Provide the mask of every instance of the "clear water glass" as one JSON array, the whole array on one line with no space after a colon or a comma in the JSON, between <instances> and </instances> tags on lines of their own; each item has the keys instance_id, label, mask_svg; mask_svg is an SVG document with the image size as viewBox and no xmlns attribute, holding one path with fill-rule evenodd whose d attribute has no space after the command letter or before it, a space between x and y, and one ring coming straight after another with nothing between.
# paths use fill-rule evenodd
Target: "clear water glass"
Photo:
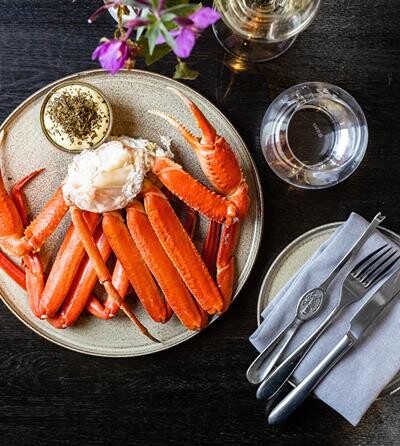
<instances>
[{"instance_id":1,"label":"clear water glass","mask_svg":"<svg viewBox=\"0 0 400 446\"><path fill-rule=\"evenodd\" d=\"M368 129L365 116L360 106L351 95L339 87L325 83L309 82L292 87L284 92L271 103L264 117L261 128L261 143L264 156L271 169L282 179L292 185L306 189L318 189L330 187L344 180L356 170L364 156L368 141Z\"/></svg>"},{"instance_id":2,"label":"clear water glass","mask_svg":"<svg viewBox=\"0 0 400 446\"><path fill-rule=\"evenodd\" d=\"M213 25L214 32L221 45L232 55L251 62L262 62L276 58L290 47L299 33L303 31L313 20L318 10L321 0L214 0L214 7L221 15L221 19Z\"/></svg>"}]
</instances>

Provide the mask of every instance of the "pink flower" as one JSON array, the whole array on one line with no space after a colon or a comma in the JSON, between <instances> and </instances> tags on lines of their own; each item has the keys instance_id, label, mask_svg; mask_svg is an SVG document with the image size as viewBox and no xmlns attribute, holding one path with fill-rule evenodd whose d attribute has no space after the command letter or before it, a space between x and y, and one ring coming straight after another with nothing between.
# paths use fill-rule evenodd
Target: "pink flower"
<instances>
[{"instance_id":1,"label":"pink flower","mask_svg":"<svg viewBox=\"0 0 400 446\"><path fill-rule=\"evenodd\" d=\"M176 46L172 49L176 55L181 58L188 58L192 51L198 36L202 31L219 20L220 16L212 7L203 7L187 17L179 17L174 20L180 28L170 31L171 37L172 35L175 39ZM157 41L158 44L165 43L165 37L160 37Z\"/></svg>"},{"instance_id":2,"label":"pink flower","mask_svg":"<svg viewBox=\"0 0 400 446\"><path fill-rule=\"evenodd\" d=\"M92 54L92 60L98 59L101 66L112 74L114 74L118 71L123 67L130 57L130 50L128 45L125 41L116 39L112 39L104 42L97 46L97 47Z\"/></svg>"}]
</instances>

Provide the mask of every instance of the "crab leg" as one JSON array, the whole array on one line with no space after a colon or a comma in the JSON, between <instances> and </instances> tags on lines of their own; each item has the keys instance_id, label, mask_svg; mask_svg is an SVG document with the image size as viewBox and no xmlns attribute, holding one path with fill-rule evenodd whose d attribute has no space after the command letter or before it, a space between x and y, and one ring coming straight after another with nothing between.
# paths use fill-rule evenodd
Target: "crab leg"
<instances>
[{"instance_id":1,"label":"crab leg","mask_svg":"<svg viewBox=\"0 0 400 446\"><path fill-rule=\"evenodd\" d=\"M198 217L197 212L191 208L185 205L185 215L183 225L185 229L191 240L195 239L194 238ZM207 312L195 301L196 304L200 312L202 319L202 324L201 328L203 328L207 325L209 317Z\"/></svg>"},{"instance_id":2,"label":"crab leg","mask_svg":"<svg viewBox=\"0 0 400 446\"><path fill-rule=\"evenodd\" d=\"M168 314L165 302L160 295L158 288L152 276L131 236L119 212L106 212L103 217L103 230L113 251L120 262L130 281L140 301L152 319L157 322L166 322Z\"/></svg>"},{"instance_id":3,"label":"crab leg","mask_svg":"<svg viewBox=\"0 0 400 446\"><path fill-rule=\"evenodd\" d=\"M164 113L157 111L150 112L163 118L178 130L185 140L190 144L197 156L202 170L217 192L223 196L236 207L236 219L227 219L220 241L217 257L217 281L225 301L225 309L232 293L234 274L234 264L233 255L238 239L238 229L237 221L244 217L248 211L249 203L248 187L243 175L236 157L230 146L224 138L220 136L195 103L175 89L169 88L185 103L195 120L202 133L201 137L196 136L186 127L176 119ZM211 223L207 237L204 254L208 266L216 250L216 245L219 235L213 223ZM160 172L163 179L169 183L163 183L175 193L174 178L168 179L168 171L164 168L165 172ZM222 223L218 218L204 212L207 217ZM236 228L228 229L232 223ZM188 194L192 193L189 189ZM188 198L192 199L191 194Z\"/></svg>"},{"instance_id":4,"label":"crab leg","mask_svg":"<svg viewBox=\"0 0 400 446\"><path fill-rule=\"evenodd\" d=\"M241 219L247 212L249 203L248 188L235 155L231 148L224 138L218 135L216 131L197 106L190 100L174 88L168 88L179 96L189 109L194 117L198 126L202 131L202 137L197 137L181 123L176 119L163 112L151 110L150 113L159 116L164 119L177 129L184 138L191 146L197 155L201 168L218 193L223 195L227 200L236 210L236 216ZM177 186L174 183L175 178L168 179L168 175L164 173L165 180L168 184L160 177L161 181L175 194L174 188ZM200 211L210 218L223 222L215 218L200 210ZM186 202L186 193L181 199ZM229 220L224 223L230 224ZM192 192L189 190L188 195Z\"/></svg>"},{"instance_id":5,"label":"crab leg","mask_svg":"<svg viewBox=\"0 0 400 446\"><path fill-rule=\"evenodd\" d=\"M19 192L14 194L10 202L7 197L8 195L5 189L1 174L0 177L0 201L3 202L12 207L13 202L21 222L21 223L27 220L27 214L24 206L24 202L22 194L20 190L29 179L35 175L31 174L24 178L12 188ZM25 272L11 261L4 253L0 251L0 268L8 274L21 288L26 289L26 285ZM16 225L18 226L18 220L14 212L10 212L16 220ZM17 202L22 205L20 207ZM24 227L27 224L23 224Z\"/></svg>"},{"instance_id":6,"label":"crab leg","mask_svg":"<svg viewBox=\"0 0 400 446\"><path fill-rule=\"evenodd\" d=\"M53 317L61 306L68 292L77 273L80 264L85 254L85 249L80 236L79 230L76 229L74 225L70 225L65 237L60 247L53 265L46 282L42 295L40 304L43 317ZM99 214L84 211L82 216L91 234L93 233L99 220Z\"/></svg>"},{"instance_id":7,"label":"crab leg","mask_svg":"<svg viewBox=\"0 0 400 446\"><path fill-rule=\"evenodd\" d=\"M190 238L193 240L195 232L197 221L197 216L196 212L192 209L188 207L186 209L186 213L184 223L184 227Z\"/></svg>"},{"instance_id":8,"label":"crab leg","mask_svg":"<svg viewBox=\"0 0 400 446\"><path fill-rule=\"evenodd\" d=\"M64 203L61 186L46 204L39 214L25 230L25 238L23 228L21 233L22 223L16 207L11 198L4 189L4 185L2 179L0 179L0 248L10 255L23 256L33 251L39 251L44 242L54 231L68 210L68 206Z\"/></svg>"},{"instance_id":9,"label":"crab leg","mask_svg":"<svg viewBox=\"0 0 400 446\"><path fill-rule=\"evenodd\" d=\"M24 229L18 210L11 196L7 193L2 176L0 174L0 248L8 254L12 255L21 256L31 251L31 247L27 241L23 239Z\"/></svg>"},{"instance_id":10,"label":"crab leg","mask_svg":"<svg viewBox=\"0 0 400 446\"><path fill-rule=\"evenodd\" d=\"M134 200L127 210L127 222L130 233L144 260L156 279L166 299L177 316L186 327L191 330L198 330L202 327L203 319L197 306L181 277L168 256L160 242L150 223L143 206L138 200Z\"/></svg>"},{"instance_id":11,"label":"crab leg","mask_svg":"<svg viewBox=\"0 0 400 446\"><path fill-rule=\"evenodd\" d=\"M26 287L28 294L29 303L33 313L38 317L42 316L43 312L41 306L42 295L44 287L44 275L40 258L37 253L28 253L23 258L23 263L25 267L26 275ZM11 195L15 203L22 221L25 226L28 222L28 218L26 210L24 197L22 193L22 189L28 181L43 170L43 168L28 175L18 182L12 189ZM68 308L70 312L75 309L76 319L80 313L76 305L70 305L68 306L65 304L70 303L71 289L64 303L64 308ZM79 282L80 275L82 274L82 268L80 268L74 280ZM67 281L62 280L62 284L67 288L70 282L67 278ZM65 326L64 320L61 317L60 322L60 326ZM54 273L50 275L50 280L56 280L54 277ZM55 325L54 321L57 318L53 318L53 325Z\"/></svg>"},{"instance_id":12,"label":"crab leg","mask_svg":"<svg viewBox=\"0 0 400 446\"><path fill-rule=\"evenodd\" d=\"M32 313L37 317L41 317L42 314L40 304L42 294L44 287L44 274L40 256L38 253L30 252L24 256L22 262L24 266L26 279L26 288L29 302ZM29 174L20 180L12 187L11 196L16 206L24 227L28 225L29 221L24 196L21 189L32 179L45 169L39 169Z\"/></svg>"},{"instance_id":13,"label":"crab leg","mask_svg":"<svg viewBox=\"0 0 400 446\"><path fill-rule=\"evenodd\" d=\"M189 206L207 217L220 223L231 224L237 219L237 210L236 206L225 198L212 191L195 179L178 164L167 158L160 157L155 160L152 167L152 171L169 190Z\"/></svg>"},{"instance_id":14,"label":"crab leg","mask_svg":"<svg viewBox=\"0 0 400 446\"><path fill-rule=\"evenodd\" d=\"M239 236L240 223L237 223L229 227L224 226L222 230L220 243L216 261L216 278L219 289L223 297L224 303L223 311L227 310L231 302L233 291L235 272L234 252L236 247Z\"/></svg>"},{"instance_id":15,"label":"crab leg","mask_svg":"<svg viewBox=\"0 0 400 446\"><path fill-rule=\"evenodd\" d=\"M12 188L11 192L11 196L16 206L18 211L24 228L28 225L29 221L28 220L28 216L26 210L24 195L22 193L22 189L28 182L39 174L44 171L44 168L32 172L20 180Z\"/></svg>"},{"instance_id":16,"label":"crab leg","mask_svg":"<svg viewBox=\"0 0 400 446\"><path fill-rule=\"evenodd\" d=\"M143 192L145 209L150 222L162 245L178 271L186 285L202 308L210 314L214 314L222 311L223 303L222 298L205 265L195 247L165 196L157 187L148 181L145 181Z\"/></svg>"},{"instance_id":17,"label":"crab leg","mask_svg":"<svg viewBox=\"0 0 400 446\"><path fill-rule=\"evenodd\" d=\"M88 226L83 216L82 210L72 205L71 210L71 216L73 223L79 234L88 256L90 258L99 280L111 298L115 301L128 317L131 321L135 323L142 333L154 342L160 342L149 333L147 329L137 318L121 297L113 285L111 280L111 276L103 259L98 249ZM107 241L110 241L106 234Z\"/></svg>"},{"instance_id":18,"label":"crab leg","mask_svg":"<svg viewBox=\"0 0 400 446\"><path fill-rule=\"evenodd\" d=\"M78 269L76 275L67 295L62 304L61 308L56 317L46 319L57 328L65 328L72 325L79 317L84 309L89 297L97 282L97 276L89 258L85 256ZM101 226L98 226L94 234L94 238L97 246L104 261L106 262L111 252L111 249L102 231ZM96 299L92 295L91 298Z\"/></svg>"},{"instance_id":19,"label":"crab leg","mask_svg":"<svg viewBox=\"0 0 400 446\"><path fill-rule=\"evenodd\" d=\"M26 285L27 294L30 307L32 312L36 317L41 318L43 315L41 304L41 299L45 283L44 277L44 273L40 257L37 253L29 253L23 257L23 264L25 269Z\"/></svg>"},{"instance_id":20,"label":"crab leg","mask_svg":"<svg viewBox=\"0 0 400 446\"><path fill-rule=\"evenodd\" d=\"M93 315L101 319L107 320L116 316L119 310L119 306L108 296L104 304L98 300L95 296L90 296L86 306L87 310ZM117 260L114 269L112 277L112 283L124 300L128 292L131 284L119 260ZM173 312L167 301L165 301L167 311L166 322L172 317Z\"/></svg>"},{"instance_id":21,"label":"crab leg","mask_svg":"<svg viewBox=\"0 0 400 446\"><path fill-rule=\"evenodd\" d=\"M23 270L12 262L7 256L0 251L0 268L20 286L21 288L26 289L26 285L25 274Z\"/></svg>"},{"instance_id":22,"label":"crab leg","mask_svg":"<svg viewBox=\"0 0 400 446\"><path fill-rule=\"evenodd\" d=\"M27 290L28 298L31 309L34 315L38 317L41 317L40 302L41 295L44 285L43 271L39 255L35 253L29 252L23 258L23 263L25 268L25 272L19 268L7 257L2 253L0 253L1 266L8 275L12 278L23 288ZM27 226L28 220L22 189L27 182L43 170L38 170L28 175L21 180L12 188L11 199L15 206L23 226ZM3 193L6 191L3 187Z\"/></svg>"},{"instance_id":23,"label":"crab leg","mask_svg":"<svg viewBox=\"0 0 400 446\"><path fill-rule=\"evenodd\" d=\"M168 87L168 89L178 96L185 104L191 113L202 133L201 137L196 136L185 126L177 120L164 113L152 111L150 112L159 116L166 120L179 131L184 138L191 146L195 152L198 158L203 171L211 183L218 192L225 196L232 195L244 181L242 173L236 157L230 146L224 138L218 135L215 129L207 119L195 103L174 88Z\"/></svg>"},{"instance_id":24,"label":"crab leg","mask_svg":"<svg viewBox=\"0 0 400 446\"><path fill-rule=\"evenodd\" d=\"M38 215L26 229L25 232L25 236L34 250L39 251L45 241L55 230L67 212L69 208L64 200L61 185L46 204Z\"/></svg>"},{"instance_id":25,"label":"crab leg","mask_svg":"<svg viewBox=\"0 0 400 446\"><path fill-rule=\"evenodd\" d=\"M202 253L202 257L207 267L211 274L215 273L214 272L220 236L221 229L221 225L214 220L210 220L205 241L203 246Z\"/></svg>"},{"instance_id":26,"label":"crab leg","mask_svg":"<svg viewBox=\"0 0 400 446\"><path fill-rule=\"evenodd\" d=\"M122 266L119 260L117 260L114 267L112 278L112 282L120 294L124 299L127 294L130 286L129 279ZM117 304L108 297L107 297L106 301L104 305L105 313L109 314L109 318L115 317L118 312L119 308Z\"/></svg>"},{"instance_id":27,"label":"crab leg","mask_svg":"<svg viewBox=\"0 0 400 446\"><path fill-rule=\"evenodd\" d=\"M106 313L104 304L95 296L94 295L90 295L86 303L86 308L90 314L100 319L107 320L111 318L110 314ZM123 298L122 294L120 298Z\"/></svg>"},{"instance_id":28,"label":"crab leg","mask_svg":"<svg viewBox=\"0 0 400 446\"><path fill-rule=\"evenodd\" d=\"M98 300L95 296L91 295L88 300L86 304L86 309L93 315L101 319L107 320L115 317L119 310L119 306L108 296L104 304ZM130 284L129 279L126 274L122 267L121 263L117 260L114 267L112 278L112 283L120 295L122 299L125 299L129 289Z\"/></svg>"},{"instance_id":29,"label":"crab leg","mask_svg":"<svg viewBox=\"0 0 400 446\"><path fill-rule=\"evenodd\" d=\"M61 188L58 189L36 218L26 229L24 235L24 227L16 205L11 196L7 193L2 177L0 173L0 248L8 254L21 257L33 251L39 250L43 243L53 232L69 208L65 203L62 194ZM4 139L4 130L0 134L0 147ZM27 177L26 181L31 179Z\"/></svg>"}]
</instances>

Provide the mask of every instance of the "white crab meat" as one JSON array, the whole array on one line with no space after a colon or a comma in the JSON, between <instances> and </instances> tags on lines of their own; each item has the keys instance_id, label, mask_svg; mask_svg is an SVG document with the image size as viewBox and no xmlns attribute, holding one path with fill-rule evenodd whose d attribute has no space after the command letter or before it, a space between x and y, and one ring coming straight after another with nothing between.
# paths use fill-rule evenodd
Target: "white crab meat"
<instances>
[{"instance_id":1,"label":"white crab meat","mask_svg":"<svg viewBox=\"0 0 400 446\"><path fill-rule=\"evenodd\" d=\"M62 187L64 198L68 205L74 205L84 210L101 213L124 208L141 192L144 179L151 168L153 160L157 157L172 157L168 141L164 140L165 148L144 139L137 139L124 136L120 137L113 137L111 141L103 144L96 150L86 150L74 157L72 162L69 166L67 176Z\"/></svg>"}]
</instances>

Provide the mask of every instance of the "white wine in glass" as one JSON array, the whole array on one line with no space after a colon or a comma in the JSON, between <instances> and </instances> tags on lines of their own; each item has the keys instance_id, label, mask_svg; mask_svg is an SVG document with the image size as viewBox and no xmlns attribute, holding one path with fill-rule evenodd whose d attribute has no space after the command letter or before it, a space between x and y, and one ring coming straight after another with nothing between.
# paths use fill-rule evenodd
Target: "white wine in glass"
<instances>
[{"instance_id":1,"label":"white wine in glass","mask_svg":"<svg viewBox=\"0 0 400 446\"><path fill-rule=\"evenodd\" d=\"M221 15L221 19L213 25L214 32L221 45L231 54L242 59L253 62L262 62L276 58L290 47L299 33L303 31L311 22L317 13L321 0L214 0L214 7Z\"/></svg>"}]
</instances>

